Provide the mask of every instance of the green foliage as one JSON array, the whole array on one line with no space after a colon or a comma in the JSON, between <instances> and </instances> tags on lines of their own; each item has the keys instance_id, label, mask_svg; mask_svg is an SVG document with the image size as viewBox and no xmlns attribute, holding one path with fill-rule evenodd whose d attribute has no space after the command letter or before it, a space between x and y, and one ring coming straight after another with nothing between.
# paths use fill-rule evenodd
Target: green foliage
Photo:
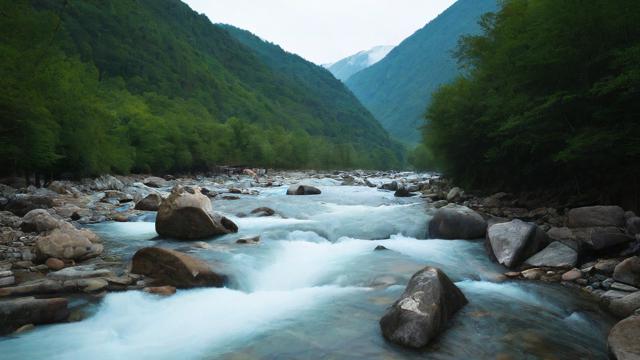
<instances>
[{"instance_id":1,"label":"green foliage","mask_svg":"<svg viewBox=\"0 0 640 360\"><path fill-rule=\"evenodd\" d=\"M255 38L247 45L178 0L117 0L113 1L73 0L0 0L0 58L0 76L4 90L0 96L0 164L3 173L26 173L87 175L109 172L154 172L207 170L218 164L236 164L290 168L399 167L402 162L402 151L344 86L319 67Z\"/></svg>"},{"instance_id":2,"label":"green foliage","mask_svg":"<svg viewBox=\"0 0 640 360\"><path fill-rule=\"evenodd\" d=\"M426 109L431 100L431 95L443 84L452 80L460 73L453 54L461 35L478 34L481 30L477 23L482 14L497 10L497 0L458 0L455 4L400 44L381 61L351 76L346 84L382 124L387 131L398 139L414 145L420 141L420 130Z\"/></svg>"},{"instance_id":3,"label":"green foliage","mask_svg":"<svg viewBox=\"0 0 640 360\"><path fill-rule=\"evenodd\" d=\"M464 37L459 50L461 61L470 68L468 73L442 88L435 94L427 115L428 122L423 131L426 145L433 153L442 169L460 183L481 187L506 187L518 190L553 186L592 189L608 194L631 188L640 171L637 165L640 160L640 20L640 3L633 0L602 1L506 0L498 14L484 16L482 23L484 35Z\"/></svg>"}]
</instances>

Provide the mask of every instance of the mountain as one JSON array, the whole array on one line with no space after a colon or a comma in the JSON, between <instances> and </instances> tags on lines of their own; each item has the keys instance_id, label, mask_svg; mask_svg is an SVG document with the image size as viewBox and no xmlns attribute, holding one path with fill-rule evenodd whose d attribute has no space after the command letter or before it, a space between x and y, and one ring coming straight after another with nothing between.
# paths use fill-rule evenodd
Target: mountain
<instances>
[{"instance_id":1,"label":"mountain","mask_svg":"<svg viewBox=\"0 0 640 360\"><path fill-rule=\"evenodd\" d=\"M283 168L398 167L402 161L402 150L345 86L326 70L262 41L250 34L214 24L179 0L119 0L107 1L71 0L0 0L3 17L0 71L5 89L0 97L0 127L9 130L0 132L0 171L10 173L30 172L78 174L109 172L157 172L205 170L219 164L230 163Z\"/></svg>"},{"instance_id":2,"label":"mountain","mask_svg":"<svg viewBox=\"0 0 640 360\"><path fill-rule=\"evenodd\" d=\"M346 81L354 74L373 65L383 59L394 47L392 46L378 46L366 51L361 51L354 55L350 56L332 64L322 65L326 68L338 79L342 81Z\"/></svg>"},{"instance_id":3,"label":"mountain","mask_svg":"<svg viewBox=\"0 0 640 360\"><path fill-rule=\"evenodd\" d=\"M265 41L248 31L237 28L230 25L220 25L225 29L238 41L253 51L260 60L281 77L283 85L292 91L287 96L314 110L316 116L326 119L324 123L329 128L324 131L334 137L340 137L347 133L351 139L371 144L387 138L388 134L365 107L361 105L357 99L344 84L334 78L329 71L304 59L297 55L286 52L279 46ZM398 151L398 147L387 141L384 145ZM313 132L313 124L309 124L309 131Z\"/></svg>"},{"instance_id":4,"label":"mountain","mask_svg":"<svg viewBox=\"0 0 640 360\"><path fill-rule=\"evenodd\" d=\"M453 79L460 72L453 54L461 35L477 34L481 31L478 22L483 14L497 10L496 0L459 0L424 27L405 40L395 48L380 62L355 74L348 79L346 84L360 100L392 135L401 140L410 143L417 143L420 139L419 127L423 124L423 116L430 101L431 95L439 86Z\"/></svg>"}]
</instances>

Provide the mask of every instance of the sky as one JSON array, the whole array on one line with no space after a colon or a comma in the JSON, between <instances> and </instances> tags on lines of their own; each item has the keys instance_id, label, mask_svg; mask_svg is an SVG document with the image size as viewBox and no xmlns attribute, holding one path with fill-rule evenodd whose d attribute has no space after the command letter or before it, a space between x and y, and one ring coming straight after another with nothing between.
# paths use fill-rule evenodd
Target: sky
<instances>
[{"instance_id":1,"label":"sky","mask_svg":"<svg viewBox=\"0 0 640 360\"><path fill-rule=\"evenodd\" d=\"M343 58L379 45L396 45L422 27L456 1L454 0L183 0L196 11L207 15L212 22L230 24L250 31L263 39L277 44L287 51L295 53L317 64L333 63Z\"/></svg>"}]
</instances>

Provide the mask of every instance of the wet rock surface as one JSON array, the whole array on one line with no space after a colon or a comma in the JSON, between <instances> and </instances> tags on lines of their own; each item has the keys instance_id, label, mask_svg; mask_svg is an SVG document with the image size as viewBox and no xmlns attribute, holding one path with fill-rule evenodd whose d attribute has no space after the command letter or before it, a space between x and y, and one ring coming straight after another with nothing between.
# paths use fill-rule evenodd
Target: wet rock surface
<instances>
[{"instance_id":1,"label":"wet rock surface","mask_svg":"<svg viewBox=\"0 0 640 360\"><path fill-rule=\"evenodd\" d=\"M447 324L458 310L468 303L464 295L440 269L428 267L413 275L403 294L387 311L380 321L380 326L385 339L400 345L412 348L423 348L435 337L446 328Z\"/></svg>"},{"instance_id":2,"label":"wet rock surface","mask_svg":"<svg viewBox=\"0 0 640 360\"><path fill-rule=\"evenodd\" d=\"M479 239L485 236L487 225L486 221L477 213L467 207L451 204L437 210L429 223L429 237L439 239Z\"/></svg>"},{"instance_id":3,"label":"wet rock surface","mask_svg":"<svg viewBox=\"0 0 640 360\"><path fill-rule=\"evenodd\" d=\"M173 250L154 247L140 249L133 257L131 272L137 274L144 275L154 279L157 285L168 285L180 288L206 287L208 286L219 287L223 286L226 280L226 276L218 274L211 270L205 262L183 253Z\"/></svg>"}]
</instances>

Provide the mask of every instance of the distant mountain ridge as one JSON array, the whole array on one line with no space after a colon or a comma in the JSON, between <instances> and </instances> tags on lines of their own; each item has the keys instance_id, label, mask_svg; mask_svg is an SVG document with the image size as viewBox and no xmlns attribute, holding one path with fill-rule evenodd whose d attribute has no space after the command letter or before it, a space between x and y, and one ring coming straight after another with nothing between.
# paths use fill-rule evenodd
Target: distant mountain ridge
<instances>
[{"instance_id":1,"label":"distant mountain ridge","mask_svg":"<svg viewBox=\"0 0 640 360\"><path fill-rule=\"evenodd\" d=\"M384 58L395 46L377 46L369 50L357 52L358 53L331 64L322 65L326 68L338 79L342 81L346 81L354 74L375 64Z\"/></svg>"},{"instance_id":2,"label":"distant mountain ridge","mask_svg":"<svg viewBox=\"0 0 640 360\"><path fill-rule=\"evenodd\" d=\"M423 122L423 116L430 101L431 95L439 86L453 79L458 73L458 66L453 54L461 35L480 33L478 22L483 14L495 11L498 7L496 0L459 0L424 27L405 40L383 59L379 62L353 75L346 81L347 85L360 100L392 135L401 140L410 143L417 143L420 139L419 128Z\"/></svg>"}]
</instances>

